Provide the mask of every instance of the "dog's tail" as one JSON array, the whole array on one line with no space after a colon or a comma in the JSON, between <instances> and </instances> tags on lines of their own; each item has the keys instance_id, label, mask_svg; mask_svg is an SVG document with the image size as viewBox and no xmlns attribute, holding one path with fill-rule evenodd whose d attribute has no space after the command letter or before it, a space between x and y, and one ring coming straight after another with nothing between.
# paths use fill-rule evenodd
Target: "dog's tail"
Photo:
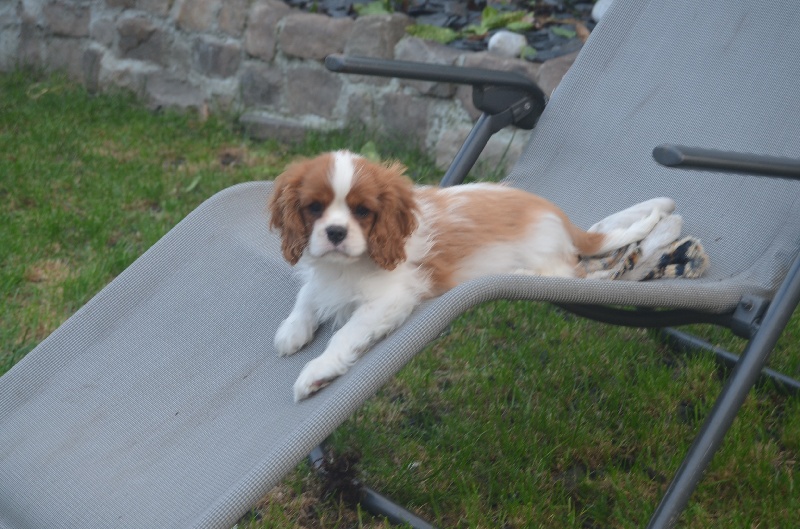
<instances>
[{"instance_id":1,"label":"dog's tail","mask_svg":"<svg viewBox=\"0 0 800 529\"><path fill-rule=\"evenodd\" d=\"M585 232L570 223L568 227L573 243L581 256L591 256L602 255L641 240L645 238L660 220L673 212L675 208L675 202L670 198L663 197L647 200L605 218L591 227Z\"/></svg>"}]
</instances>

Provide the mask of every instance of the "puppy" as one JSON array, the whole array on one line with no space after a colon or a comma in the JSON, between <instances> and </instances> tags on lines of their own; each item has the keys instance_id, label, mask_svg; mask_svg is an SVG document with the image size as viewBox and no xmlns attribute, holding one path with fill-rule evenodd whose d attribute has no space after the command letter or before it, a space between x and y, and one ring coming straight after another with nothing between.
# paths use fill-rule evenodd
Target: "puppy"
<instances>
[{"instance_id":1,"label":"puppy","mask_svg":"<svg viewBox=\"0 0 800 529\"><path fill-rule=\"evenodd\" d=\"M339 327L321 355L307 363L294 384L294 399L300 401L347 371L364 351L403 323L422 300L439 295L465 281L487 275L514 273L547 276L576 277L579 256L600 255L642 239L659 220L674 210L674 202L667 198L651 199L605 219L585 232L574 225L560 209L541 197L499 184L479 183L446 188L413 186L399 163L377 164L347 151L337 151L292 164L277 179L269 203L271 227L280 231L283 256L288 262L299 267L304 280L293 309L277 330L274 343L279 356L294 354L311 340L319 324L330 319Z\"/></svg>"}]
</instances>

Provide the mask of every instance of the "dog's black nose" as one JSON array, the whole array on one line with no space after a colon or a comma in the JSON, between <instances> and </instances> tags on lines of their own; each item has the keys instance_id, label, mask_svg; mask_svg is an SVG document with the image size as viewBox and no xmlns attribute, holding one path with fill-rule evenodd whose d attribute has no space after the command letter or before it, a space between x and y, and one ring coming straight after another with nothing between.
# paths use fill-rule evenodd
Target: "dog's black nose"
<instances>
[{"instance_id":1,"label":"dog's black nose","mask_svg":"<svg viewBox=\"0 0 800 529\"><path fill-rule=\"evenodd\" d=\"M347 233L347 228L343 226L330 226L326 228L326 233L329 241L335 245L339 244L346 237Z\"/></svg>"}]
</instances>

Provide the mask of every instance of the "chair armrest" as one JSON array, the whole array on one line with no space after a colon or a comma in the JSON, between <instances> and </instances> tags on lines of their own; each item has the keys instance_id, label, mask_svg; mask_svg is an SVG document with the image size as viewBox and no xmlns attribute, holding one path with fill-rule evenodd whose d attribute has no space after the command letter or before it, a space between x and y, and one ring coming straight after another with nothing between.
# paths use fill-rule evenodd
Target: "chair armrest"
<instances>
[{"instance_id":1,"label":"chair armrest","mask_svg":"<svg viewBox=\"0 0 800 529\"><path fill-rule=\"evenodd\" d=\"M325 65L332 72L368 75L471 85L473 105L482 113L439 184L443 187L462 183L492 135L509 124L525 129L532 129L546 106L547 98L535 82L518 73L475 68L468 68L443 65L436 65L410 61L385 60L365 57L334 55L326 56Z\"/></svg>"},{"instance_id":2,"label":"chair armrest","mask_svg":"<svg viewBox=\"0 0 800 529\"><path fill-rule=\"evenodd\" d=\"M388 60L356 56L346 56L338 54L333 54L326 57L325 66L332 71L342 73L349 73L449 83L473 85L493 85L517 88L528 91L533 96L544 98L544 94L535 82L516 72L499 71L486 69L433 64L410 61Z\"/></svg>"},{"instance_id":3,"label":"chair armrest","mask_svg":"<svg viewBox=\"0 0 800 529\"><path fill-rule=\"evenodd\" d=\"M476 108L490 115L495 115L510 111L510 123L522 128L532 129L548 102L545 94L534 81L518 73L484 69L431 64L409 61L388 60L335 54L325 58L325 65L331 72L357 74L469 85L473 86L473 102Z\"/></svg>"},{"instance_id":4,"label":"chair armrest","mask_svg":"<svg viewBox=\"0 0 800 529\"><path fill-rule=\"evenodd\" d=\"M693 169L701 169L730 172L746 173L760 176L775 177L800 180L800 160L782 157L776 157L714 150L668 144L664 144L653 148L652 157L659 163L665 166Z\"/></svg>"}]
</instances>

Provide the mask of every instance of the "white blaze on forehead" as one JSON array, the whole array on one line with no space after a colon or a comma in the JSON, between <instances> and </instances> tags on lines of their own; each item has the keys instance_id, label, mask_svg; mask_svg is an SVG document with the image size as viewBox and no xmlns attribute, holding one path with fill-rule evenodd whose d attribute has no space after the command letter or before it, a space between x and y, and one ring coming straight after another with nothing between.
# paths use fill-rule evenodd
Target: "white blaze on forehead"
<instances>
[{"instance_id":1,"label":"white blaze on forehead","mask_svg":"<svg viewBox=\"0 0 800 529\"><path fill-rule=\"evenodd\" d=\"M333 156L333 162L329 176L331 187L334 193L334 197L326 212L327 222L331 224L347 225L349 217L349 209L346 202L346 198L353 184L355 173L354 155L347 151L336 151Z\"/></svg>"},{"instance_id":2,"label":"white blaze on forehead","mask_svg":"<svg viewBox=\"0 0 800 529\"><path fill-rule=\"evenodd\" d=\"M344 200L351 188L353 183L355 170L354 159L354 155L347 151L338 151L334 153L333 166L331 170L330 177L331 185L334 192L335 200L339 199Z\"/></svg>"}]
</instances>

